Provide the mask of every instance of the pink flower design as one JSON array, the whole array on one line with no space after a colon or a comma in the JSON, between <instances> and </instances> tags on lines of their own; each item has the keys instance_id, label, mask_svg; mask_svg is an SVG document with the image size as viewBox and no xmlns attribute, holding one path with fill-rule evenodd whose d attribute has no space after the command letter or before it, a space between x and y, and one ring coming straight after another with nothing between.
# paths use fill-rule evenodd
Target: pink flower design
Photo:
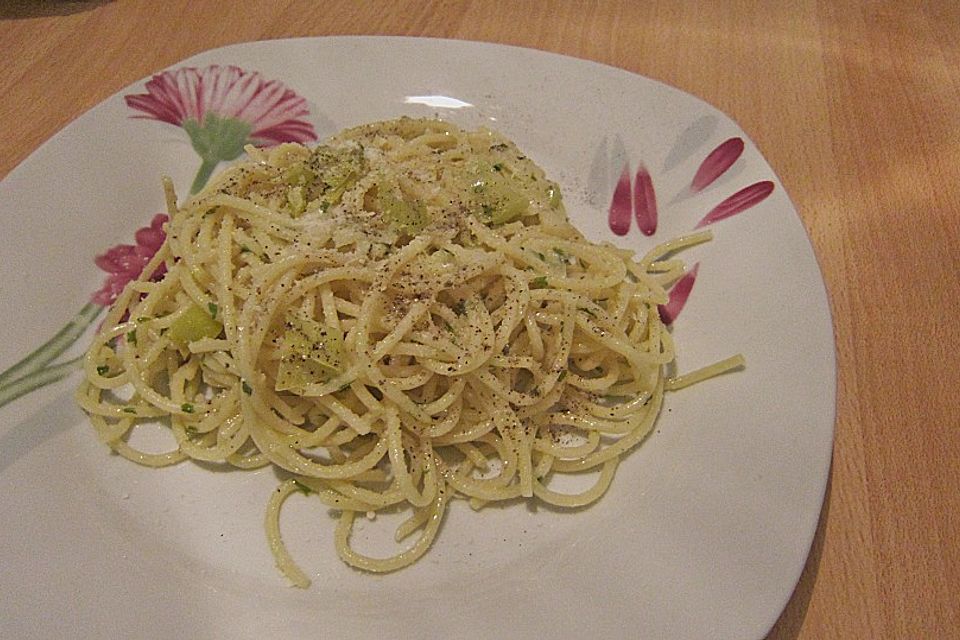
<instances>
[{"instance_id":1,"label":"pink flower design","mask_svg":"<svg viewBox=\"0 0 960 640\"><path fill-rule=\"evenodd\" d=\"M183 128L202 161L191 188L191 194L199 191L206 183L219 162L237 159L247 143L264 146L288 142L308 142L317 140L313 125L305 118L310 115L306 100L277 80L266 80L258 73L231 66L212 65L201 69L188 67L155 75L146 85L147 93L125 96L126 105L141 113L135 117L155 120ZM165 241L166 215L157 214L150 225L136 231L134 245L117 245L95 259L95 263L108 274L103 285L65 327L49 340L13 366L0 373L0 407L27 393L63 378L79 367L80 358L57 363L57 359L77 340L102 311L103 307L112 304L130 281L137 279ZM166 272L162 264L151 277L156 278Z\"/></svg>"},{"instance_id":2,"label":"pink flower design","mask_svg":"<svg viewBox=\"0 0 960 640\"><path fill-rule=\"evenodd\" d=\"M635 174L634 187L634 213L638 226L642 233L651 237L656 231L658 219L658 213L656 197L652 178L645 166L641 165Z\"/></svg>"},{"instance_id":3,"label":"pink flower design","mask_svg":"<svg viewBox=\"0 0 960 640\"><path fill-rule=\"evenodd\" d=\"M730 196L717 205L697 224L695 228L700 228L709 224L728 218L756 205L770 195L774 188L774 183L770 181L762 181L750 185Z\"/></svg>"},{"instance_id":4,"label":"pink flower design","mask_svg":"<svg viewBox=\"0 0 960 640\"><path fill-rule=\"evenodd\" d=\"M691 191L698 192L710 185L731 167L743 153L745 145L742 138L736 137L727 140L721 144L710 153L700 165L691 183Z\"/></svg>"},{"instance_id":5,"label":"pink flower design","mask_svg":"<svg viewBox=\"0 0 960 640\"><path fill-rule=\"evenodd\" d=\"M614 190L608 212L608 225L615 234L622 236L627 234L630 228L632 203L631 192L630 172L628 164L624 166Z\"/></svg>"},{"instance_id":6,"label":"pink flower design","mask_svg":"<svg viewBox=\"0 0 960 640\"><path fill-rule=\"evenodd\" d=\"M139 229L135 235L136 245L117 245L95 259L95 263L109 274L103 285L68 323L50 339L11 367L0 373L0 408L22 396L64 378L81 366L82 356L58 362L58 358L71 347L102 312L103 308L113 303L128 283L138 277L163 244L166 236L163 226L169 217L163 214L156 214L149 226ZM166 270L161 266L152 276L159 277Z\"/></svg>"},{"instance_id":7,"label":"pink flower design","mask_svg":"<svg viewBox=\"0 0 960 640\"><path fill-rule=\"evenodd\" d=\"M631 214L635 218L639 228L646 235L652 235L656 232L658 214L656 197L651 175L644 165L640 165L634 175L633 183L631 188L630 167L628 162L623 167L614 191L608 213L608 225L615 234L622 236L628 234L631 224Z\"/></svg>"},{"instance_id":8,"label":"pink flower design","mask_svg":"<svg viewBox=\"0 0 960 640\"><path fill-rule=\"evenodd\" d=\"M645 235L651 236L656 233L659 214L653 178L644 165L640 164L631 186L629 163L625 163L614 188L608 213L608 225L612 232L619 236L627 235L631 226L631 211L639 229ZM723 175L741 158L746 145L741 137L733 137L726 140L713 149L700 164L688 188L688 194L697 195ZM738 214L758 204L768 197L774 189L773 181L760 181L743 188L714 206L694 227L699 228ZM658 306L662 321L666 324L671 324L683 308L693 288L699 267L699 262L670 288L668 303Z\"/></svg>"},{"instance_id":9,"label":"pink flower design","mask_svg":"<svg viewBox=\"0 0 960 640\"><path fill-rule=\"evenodd\" d=\"M101 288L92 295L92 302L102 306L109 306L114 302L129 282L138 278L147 264L161 247L166 237L163 226L169 218L164 214L156 214L148 227L139 228L135 235L136 245L119 244L95 258L95 264L109 274ZM166 271L162 265L152 276L157 278Z\"/></svg>"},{"instance_id":10,"label":"pink flower design","mask_svg":"<svg viewBox=\"0 0 960 640\"><path fill-rule=\"evenodd\" d=\"M152 119L182 127L188 133L193 147L203 161L191 189L193 194L203 187L219 162L233 160L240 156L246 143L265 146L288 142L309 142L317 140L313 125L305 118L310 115L306 100L277 80L266 80L257 72L244 70L236 66L211 65L202 69L187 67L155 75L146 85L147 93L125 96L126 105L145 114L133 117Z\"/></svg>"},{"instance_id":11,"label":"pink flower design","mask_svg":"<svg viewBox=\"0 0 960 640\"><path fill-rule=\"evenodd\" d=\"M672 324L683 308L694 286L699 268L699 261L685 274L676 282L669 292L668 303L658 306L659 315L664 324Z\"/></svg>"}]
</instances>

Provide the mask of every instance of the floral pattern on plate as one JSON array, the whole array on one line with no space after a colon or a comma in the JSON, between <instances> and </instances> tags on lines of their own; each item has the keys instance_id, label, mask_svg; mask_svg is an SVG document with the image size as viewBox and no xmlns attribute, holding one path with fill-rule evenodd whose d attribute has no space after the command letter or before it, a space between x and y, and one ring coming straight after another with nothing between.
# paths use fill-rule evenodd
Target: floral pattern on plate
<instances>
[{"instance_id":1,"label":"floral pattern on plate","mask_svg":"<svg viewBox=\"0 0 960 640\"><path fill-rule=\"evenodd\" d=\"M149 119L181 127L187 134L202 162L189 191L195 193L202 189L220 162L234 160L242 154L245 145L269 146L287 142L307 143L317 140L306 99L279 81L264 78L260 73L235 66L210 65L203 68L185 67L156 74L146 84L146 93L124 95L126 105L137 112L133 117ZM39 348L0 374L0 407L28 393L64 378L81 366L82 356L57 363L58 358L74 344L105 308L114 302L127 283L137 278L164 241L166 214L156 214L149 226L139 229L135 235L135 245L119 244L95 258L95 264L108 274L103 285L70 321L52 338Z\"/></svg>"},{"instance_id":2,"label":"floral pattern on plate","mask_svg":"<svg viewBox=\"0 0 960 640\"><path fill-rule=\"evenodd\" d=\"M191 187L190 193L196 193L203 187L219 163L236 159L242 154L245 145L267 146L288 142L309 142L318 140L313 125L307 120L309 109L306 100L277 80L266 80L260 73L233 66L210 65L202 69L187 67L158 74L146 83L147 93L127 95L123 98L128 106L144 114L135 117L153 119L183 128L202 162Z\"/></svg>"},{"instance_id":3,"label":"floral pattern on plate","mask_svg":"<svg viewBox=\"0 0 960 640\"><path fill-rule=\"evenodd\" d=\"M631 171L629 163L625 163L614 187L608 211L608 226L615 235L624 236L630 231L632 220L636 221L638 229L646 236L652 236L656 233L659 217L656 194L652 177L646 166L641 163L634 174L631 183ZM689 194L697 194L713 183L735 165L743 153L745 145L741 137L732 137L721 143L708 154L700 164L688 188ZM741 213L758 204L769 196L774 189L773 181L760 181L743 188L714 206L693 228L698 229ZM659 306L660 319L666 324L672 324L683 308L692 291L700 265L696 263L670 287L668 303Z\"/></svg>"}]
</instances>

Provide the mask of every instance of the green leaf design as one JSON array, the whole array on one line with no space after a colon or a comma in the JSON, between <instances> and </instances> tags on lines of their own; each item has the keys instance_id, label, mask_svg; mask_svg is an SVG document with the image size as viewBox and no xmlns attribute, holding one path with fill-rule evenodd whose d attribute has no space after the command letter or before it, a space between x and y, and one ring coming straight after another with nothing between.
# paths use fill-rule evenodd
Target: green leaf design
<instances>
[{"instance_id":1,"label":"green leaf design","mask_svg":"<svg viewBox=\"0 0 960 640\"><path fill-rule=\"evenodd\" d=\"M38 371L61 354L74 343L101 312L104 308L94 303L87 303L56 335L39 348L5 371L0 376L0 388L22 377Z\"/></svg>"}]
</instances>

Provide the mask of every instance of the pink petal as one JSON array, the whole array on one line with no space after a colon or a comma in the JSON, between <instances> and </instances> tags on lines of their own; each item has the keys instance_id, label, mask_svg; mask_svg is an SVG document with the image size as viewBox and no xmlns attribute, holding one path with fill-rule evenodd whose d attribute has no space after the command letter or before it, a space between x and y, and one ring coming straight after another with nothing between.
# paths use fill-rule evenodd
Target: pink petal
<instances>
[{"instance_id":1,"label":"pink petal","mask_svg":"<svg viewBox=\"0 0 960 640\"><path fill-rule=\"evenodd\" d=\"M91 298L94 303L106 306L113 304L126 285L129 279L121 276L111 276L106 279L103 285Z\"/></svg>"},{"instance_id":2,"label":"pink petal","mask_svg":"<svg viewBox=\"0 0 960 640\"><path fill-rule=\"evenodd\" d=\"M156 252L156 249L137 244L132 255L132 263L139 267L141 269L146 265Z\"/></svg>"},{"instance_id":3,"label":"pink petal","mask_svg":"<svg viewBox=\"0 0 960 640\"><path fill-rule=\"evenodd\" d=\"M203 122L205 115L205 104L201 97L202 90L201 73L195 68L180 69L175 78L176 82L169 85L169 90L172 96L181 106L185 119L192 119L199 123Z\"/></svg>"},{"instance_id":4,"label":"pink petal","mask_svg":"<svg viewBox=\"0 0 960 640\"><path fill-rule=\"evenodd\" d=\"M287 114L278 113L275 121L271 123L266 123L265 120L273 115L275 110L282 111L284 107L283 102L284 94L288 93L296 98L295 94L276 81L266 82L257 77L257 82L238 86L239 91L235 92L232 109L236 117L243 120L260 124L274 124L287 119Z\"/></svg>"},{"instance_id":5,"label":"pink petal","mask_svg":"<svg viewBox=\"0 0 960 640\"><path fill-rule=\"evenodd\" d=\"M623 236L629 231L631 216L631 190L629 166L625 164L612 196L608 217L608 223L611 230L617 235Z\"/></svg>"},{"instance_id":6,"label":"pink petal","mask_svg":"<svg viewBox=\"0 0 960 640\"><path fill-rule=\"evenodd\" d=\"M744 147L744 141L738 136L727 140L714 149L704 160L698 169L691 184L692 192L698 192L713 182L729 169L743 153Z\"/></svg>"},{"instance_id":7,"label":"pink petal","mask_svg":"<svg viewBox=\"0 0 960 640\"><path fill-rule=\"evenodd\" d=\"M168 103L158 100L151 95L126 95L125 100L126 104L130 107L148 114L147 116L135 116L133 117L150 118L155 119L160 121L179 126L182 122L182 118Z\"/></svg>"},{"instance_id":8,"label":"pink petal","mask_svg":"<svg viewBox=\"0 0 960 640\"><path fill-rule=\"evenodd\" d=\"M131 254L125 257L121 264L121 271L115 273L115 275L121 275L131 279L138 277L144 264L141 258L132 252Z\"/></svg>"},{"instance_id":9,"label":"pink petal","mask_svg":"<svg viewBox=\"0 0 960 640\"><path fill-rule=\"evenodd\" d=\"M146 84L147 94L125 95L125 102L131 108L144 112L148 116L137 116L152 118L178 126L191 115L184 106L181 96L182 91L179 87L184 69L177 72L166 72L155 75Z\"/></svg>"},{"instance_id":10,"label":"pink petal","mask_svg":"<svg viewBox=\"0 0 960 640\"><path fill-rule=\"evenodd\" d=\"M94 262L99 268L110 273L121 273L124 269L123 262L127 253L133 250L133 245L117 245L104 253L95 257Z\"/></svg>"},{"instance_id":11,"label":"pink petal","mask_svg":"<svg viewBox=\"0 0 960 640\"><path fill-rule=\"evenodd\" d=\"M163 231L163 226L169 219L168 215L163 213L156 213L151 221L150 227L157 230Z\"/></svg>"},{"instance_id":12,"label":"pink petal","mask_svg":"<svg viewBox=\"0 0 960 640\"><path fill-rule=\"evenodd\" d=\"M753 184L737 192L723 201L715 207L694 227L699 228L730 217L742 212L767 198L774 189L774 183L770 181L762 181Z\"/></svg>"},{"instance_id":13,"label":"pink petal","mask_svg":"<svg viewBox=\"0 0 960 640\"><path fill-rule=\"evenodd\" d=\"M635 176L633 200L634 208L634 214L641 232L648 236L653 235L657 229L658 215L655 191L650 174L642 164L638 169Z\"/></svg>"},{"instance_id":14,"label":"pink petal","mask_svg":"<svg viewBox=\"0 0 960 640\"><path fill-rule=\"evenodd\" d=\"M674 284L669 293L668 303L658 306L659 314L662 322L669 325L673 323L685 305L695 283L700 263L696 263L692 268Z\"/></svg>"},{"instance_id":15,"label":"pink petal","mask_svg":"<svg viewBox=\"0 0 960 640\"><path fill-rule=\"evenodd\" d=\"M257 130L273 128L287 122L295 122L309 113L306 100L291 91L280 86L267 87L263 93L255 97L247 106L247 114L258 110L257 117L253 121L257 123Z\"/></svg>"},{"instance_id":16,"label":"pink petal","mask_svg":"<svg viewBox=\"0 0 960 640\"><path fill-rule=\"evenodd\" d=\"M146 266L163 244L166 236L163 227L169 217L164 214L156 214L151 221L150 227L139 228L135 234L137 245L116 245L94 259L95 264L109 274L101 288L92 297L93 302L106 306L114 302L127 283L138 278ZM152 280L158 278L166 272L165 266L161 264L151 276Z\"/></svg>"},{"instance_id":17,"label":"pink petal","mask_svg":"<svg viewBox=\"0 0 960 640\"><path fill-rule=\"evenodd\" d=\"M224 67L213 65L200 71L198 101L204 108L206 112L212 112L224 117L236 117L236 110L233 106L237 99L237 93L243 91L243 87L252 85L259 74L252 73L244 80L244 72L238 67L232 65Z\"/></svg>"},{"instance_id":18,"label":"pink petal","mask_svg":"<svg viewBox=\"0 0 960 640\"><path fill-rule=\"evenodd\" d=\"M256 144L263 145L269 145L278 144L282 142L310 142L318 139L312 125L303 121L287 121L278 126L264 129L259 129L252 132L250 137Z\"/></svg>"},{"instance_id":19,"label":"pink petal","mask_svg":"<svg viewBox=\"0 0 960 640\"><path fill-rule=\"evenodd\" d=\"M150 248L155 252L162 244L165 238L165 234L162 230L158 230L151 227L138 229L135 234L135 239L138 245Z\"/></svg>"},{"instance_id":20,"label":"pink petal","mask_svg":"<svg viewBox=\"0 0 960 640\"><path fill-rule=\"evenodd\" d=\"M135 233L135 239L138 247L142 247L148 250L148 258L152 257L159 249L167 236L162 226L168 221L168 215L160 213L155 215L151 221L150 226L138 229Z\"/></svg>"}]
</instances>

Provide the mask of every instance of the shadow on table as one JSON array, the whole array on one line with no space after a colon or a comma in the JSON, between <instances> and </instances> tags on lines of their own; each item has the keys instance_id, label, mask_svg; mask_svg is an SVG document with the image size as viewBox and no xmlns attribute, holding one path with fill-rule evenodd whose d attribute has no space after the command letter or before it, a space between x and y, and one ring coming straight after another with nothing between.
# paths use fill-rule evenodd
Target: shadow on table
<instances>
[{"instance_id":1,"label":"shadow on table","mask_svg":"<svg viewBox=\"0 0 960 640\"><path fill-rule=\"evenodd\" d=\"M789 602L765 640L795 640L799 635L802 628L819 570L831 500L832 470L826 488L824 502L817 528L806 564L796 587Z\"/></svg>"},{"instance_id":2,"label":"shadow on table","mask_svg":"<svg viewBox=\"0 0 960 640\"><path fill-rule=\"evenodd\" d=\"M90 10L109 3L114 0L0 0L0 18L31 18L72 14Z\"/></svg>"}]
</instances>

